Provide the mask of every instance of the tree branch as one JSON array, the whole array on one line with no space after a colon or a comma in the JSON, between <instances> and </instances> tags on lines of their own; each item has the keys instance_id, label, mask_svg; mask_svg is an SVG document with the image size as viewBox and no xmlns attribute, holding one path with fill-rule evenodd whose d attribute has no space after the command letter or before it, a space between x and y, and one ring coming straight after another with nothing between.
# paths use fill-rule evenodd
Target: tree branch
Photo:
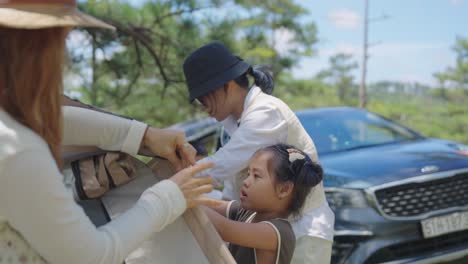
<instances>
[{"instance_id":1,"label":"tree branch","mask_svg":"<svg viewBox=\"0 0 468 264\"><path fill-rule=\"evenodd\" d=\"M113 25L118 30L127 35L132 37L137 41L143 45L149 53L153 59L155 63L158 68L162 78L163 79L164 87L167 87L171 81L168 77L166 73L162 63L159 57L156 53L152 47L151 39L144 35L139 32L136 31L131 28L128 28L120 23L116 21L104 18L102 19L105 20L109 23Z\"/></svg>"},{"instance_id":2,"label":"tree branch","mask_svg":"<svg viewBox=\"0 0 468 264\"><path fill-rule=\"evenodd\" d=\"M214 7L215 6L207 6L205 7L198 7L186 9L177 10L166 14L164 14L156 18L153 22L152 26L154 26L161 23L161 21L167 18L174 16L181 15L185 13L191 13L204 9L206 9Z\"/></svg>"},{"instance_id":3,"label":"tree branch","mask_svg":"<svg viewBox=\"0 0 468 264\"><path fill-rule=\"evenodd\" d=\"M143 67L143 63L142 62L140 49L138 43L134 38L133 41L134 45L137 58L136 57L136 62L140 69Z\"/></svg>"},{"instance_id":4,"label":"tree branch","mask_svg":"<svg viewBox=\"0 0 468 264\"><path fill-rule=\"evenodd\" d=\"M135 85L141 74L141 71L137 71L136 73L130 82L127 86L123 95L121 96L119 96L119 103L121 104L131 93L133 86Z\"/></svg>"}]
</instances>

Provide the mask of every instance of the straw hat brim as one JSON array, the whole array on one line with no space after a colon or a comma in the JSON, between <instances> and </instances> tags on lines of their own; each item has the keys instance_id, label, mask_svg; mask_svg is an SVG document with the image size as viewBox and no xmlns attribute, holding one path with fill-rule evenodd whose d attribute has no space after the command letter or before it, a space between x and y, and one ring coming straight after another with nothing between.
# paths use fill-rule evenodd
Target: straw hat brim
<instances>
[{"instance_id":1,"label":"straw hat brim","mask_svg":"<svg viewBox=\"0 0 468 264\"><path fill-rule=\"evenodd\" d=\"M35 29L55 27L91 27L111 29L116 29L112 26L89 15L82 13L75 6L53 5L21 5L11 6L5 7L0 7L0 26L13 28L30 29Z\"/></svg>"}]
</instances>

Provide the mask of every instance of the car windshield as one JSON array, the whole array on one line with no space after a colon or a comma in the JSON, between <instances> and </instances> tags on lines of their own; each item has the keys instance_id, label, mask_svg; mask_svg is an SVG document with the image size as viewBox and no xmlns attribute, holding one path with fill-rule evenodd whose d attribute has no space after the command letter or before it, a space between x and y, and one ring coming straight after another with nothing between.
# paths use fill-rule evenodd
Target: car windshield
<instances>
[{"instance_id":1,"label":"car windshield","mask_svg":"<svg viewBox=\"0 0 468 264\"><path fill-rule=\"evenodd\" d=\"M374 146L418 139L422 137L409 129L369 112L351 110L349 111L324 112L309 114L298 114L300 121L313 140L319 154L324 154Z\"/></svg>"}]
</instances>

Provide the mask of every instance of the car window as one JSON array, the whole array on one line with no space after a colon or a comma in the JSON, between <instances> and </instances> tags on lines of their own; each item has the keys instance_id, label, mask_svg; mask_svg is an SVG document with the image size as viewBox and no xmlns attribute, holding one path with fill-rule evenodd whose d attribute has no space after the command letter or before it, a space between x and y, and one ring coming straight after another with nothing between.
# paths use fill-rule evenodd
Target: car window
<instances>
[{"instance_id":1,"label":"car window","mask_svg":"<svg viewBox=\"0 0 468 264\"><path fill-rule=\"evenodd\" d=\"M371 123L367 121L361 120L346 120L343 124L345 128L348 132L353 141L358 142L362 144L374 144L383 143L391 141L399 140L401 139L401 135L390 129L386 126L382 124L375 123Z\"/></svg>"},{"instance_id":2,"label":"car window","mask_svg":"<svg viewBox=\"0 0 468 264\"><path fill-rule=\"evenodd\" d=\"M419 136L410 130L402 126L385 119L373 113L349 110L349 111L326 112L321 114L305 115L298 115L302 124L313 140L319 153L324 154L332 152L343 151L359 148L404 141L419 138Z\"/></svg>"}]
</instances>

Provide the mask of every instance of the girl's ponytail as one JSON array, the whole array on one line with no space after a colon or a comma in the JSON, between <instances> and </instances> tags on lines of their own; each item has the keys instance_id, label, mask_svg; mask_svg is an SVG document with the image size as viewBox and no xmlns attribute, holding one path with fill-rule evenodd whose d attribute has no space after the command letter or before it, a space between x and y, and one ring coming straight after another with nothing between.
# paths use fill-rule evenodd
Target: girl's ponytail
<instances>
[{"instance_id":1,"label":"girl's ponytail","mask_svg":"<svg viewBox=\"0 0 468 264\"><path fill-rule=\"evenodd\" d=\"M318 164L311 161L309 157L304 158L306 159L293 161L291 165L291 169L296 176L295 180L295 184L303 185L309 187L314 187L320 183L323 179L323 171L322 167Z\"/></svg>"}]
</instances>

